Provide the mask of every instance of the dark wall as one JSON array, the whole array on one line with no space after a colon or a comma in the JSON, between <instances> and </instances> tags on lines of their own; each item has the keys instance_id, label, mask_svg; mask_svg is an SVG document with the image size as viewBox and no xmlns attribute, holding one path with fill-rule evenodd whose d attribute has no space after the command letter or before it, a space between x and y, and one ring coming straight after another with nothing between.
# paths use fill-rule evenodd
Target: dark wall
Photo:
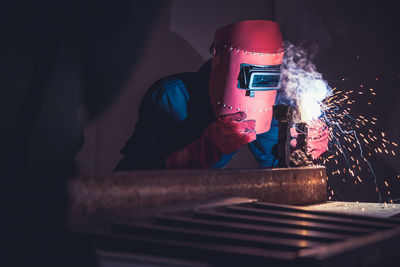
<instances>
[{"instance_id":1,"label":"dark wall","mask_svg":"<svg viewBox=\"0 0 400 267\"><path fill-rule=\"evenodd\" d=\"M111 5L109 1L98 1L93 5L87 1L19 1L2 1L0 11L0 123L0 172L2 207L2 216L8 219L2 220L1 231L3 248L2 259L9 266L95 266L85 241L73 241L74 237L65 232L66 180L72 175L76 173L75 156L82 144L82 119L77 112L83 107L88 118L92 119L103 113L113 101L126 79L127 72L135 68L147 36L147 31L163 2L129 1L120 1Z\"/></svg>"},{"instance_id":2,"label":"dark wall","mask_svg":"<svg viewBox=\"0 0 400 267\"><path fill-rule=\"evenodd\" d=\"M84 108L88 118L92 119L106 110L111 104L127 80L128 74L135 68L144 48L148 31L164 2L153 2L156 6L139 1L127 1L111 5L105 1L100 1L95 5L85 2L62 2L58 4L46 0L37 2L25 1L5 2L1 9L0 20L0 32L2 39L0 54L2 59L0 66L1 83L0 110L1 127L0 134L0 165L10 169L40 169L58 165L69 164L81 145L82 139L82 116L78 115L79 108Z\"/></svg>"}]
</instances>

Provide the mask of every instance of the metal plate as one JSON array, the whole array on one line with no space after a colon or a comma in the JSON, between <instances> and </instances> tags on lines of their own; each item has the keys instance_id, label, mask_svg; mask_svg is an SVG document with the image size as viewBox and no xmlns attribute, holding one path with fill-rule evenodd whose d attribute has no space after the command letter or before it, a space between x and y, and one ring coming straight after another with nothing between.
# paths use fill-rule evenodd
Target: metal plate
<instances>
[{"instance_id":1,"label":"metal plate","mask_svg":"<svg viewBox=\"0 0 400 267\"><path fill-rule=\"evenodd\" d=\"M319 266L379 266L384 263L400 259L400 253L397 245L400 240L400 220L396 219L373 218L366 216L356 216L331 212L308 210L302 207L253 201L235 199L231 202L224 200L215 204L196 205L189 209L158 214L145 221L135 219L119 221L112 224L110 232L84 232L87 236L93 240L102 251L130 253L134 255L146 255L152 259L168 258L179 262L192 261L212 266Z\"/></svg>"}]
</instances>

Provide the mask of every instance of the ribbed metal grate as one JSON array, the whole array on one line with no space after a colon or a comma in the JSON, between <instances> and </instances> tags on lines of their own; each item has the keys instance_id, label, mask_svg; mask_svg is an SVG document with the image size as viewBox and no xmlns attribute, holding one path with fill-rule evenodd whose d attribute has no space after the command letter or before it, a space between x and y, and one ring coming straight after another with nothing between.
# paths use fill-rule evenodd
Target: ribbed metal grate
<instances>
[{"instance_id":1,"label":"ribbed metal grate","mask_svg":"<svg viewBox=\"0 0 400 267\"><path fill-rule=\"evenodd\" d=\"M307 210L299 207L258 202L250 202L241 204L213 207L196 208L190 212L160 214L150 221L144 222L120 222L112 224L112 232L117 237L123 237L127 240L124 249L139 253L205 262L212 265L267 266L281 265L286 266L329 266L334 263L342 266L368 266L381 263L399 257L396 246L400 239L400 221L396 219L384 219ZM375 253L375 257L365 257L366 253Z\"/></svg>"}]
</instances>

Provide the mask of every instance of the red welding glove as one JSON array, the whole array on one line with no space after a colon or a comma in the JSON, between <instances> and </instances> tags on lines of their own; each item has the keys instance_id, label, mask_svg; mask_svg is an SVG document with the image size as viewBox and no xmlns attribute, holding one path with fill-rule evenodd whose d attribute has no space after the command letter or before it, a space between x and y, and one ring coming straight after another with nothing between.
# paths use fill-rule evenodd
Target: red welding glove
<instances>
[{"instance_id":1,"label":"red welding glove","mask_svg":"<svg viewBox=\"0 0 400 267\"><path fill-rule=\"evenodd\" d=\"M329 132L325 123L325 122L319 119L316 119L311 121L308 125L307 151L311 155L313 159L316 159L322 154L328 150L329 138ZM298 134L295 128L293 126L290 130L292 139L290 143L294 148L297 143L296 138Z\"/></svg>"},{"instance_id":2,"label":"red welding glove","mask_svg":"<svg viewBox=\"0 0 400 267\"><path fill-rule=\"evenodd\" d=\"M192 143L181 150L170 154L166 160L166 168L171 169L196 168L210 168L221 159L222 155L232 153L242 146L255 140L256 139L255 126L255 120L243 120L247 117L245 112L239 112L237 113L219 116L216 121L212 122L204 131L201 136Z\"/></svg>"}]
</instances>

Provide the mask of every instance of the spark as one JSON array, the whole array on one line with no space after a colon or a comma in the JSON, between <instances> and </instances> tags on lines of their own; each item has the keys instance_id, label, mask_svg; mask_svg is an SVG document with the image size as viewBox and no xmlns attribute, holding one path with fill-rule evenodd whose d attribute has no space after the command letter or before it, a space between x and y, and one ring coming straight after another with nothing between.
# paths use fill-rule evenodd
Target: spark
<instances>
[{"instance_id":1,"label":"spark","mask_svg":"<svg viewBox=\"0 0 400 267\"><path fill-rule=\"evenodd\" d=\"M369 161L365 158L363 149L360 142L356 132L355 130L349 130L351 131L344 130L338 121L334 121L328 117L326 111L327 110L323 111L324 119L329 125L333 126L332 128L336 127L343 135L346 135L354 137L355 141L357 144L359 148L361 157L362 157L367 164L374 178L374 183L377 189L379 190L377 191L379 198L379 202L383 201L382 200L382 195L378 187L377 179L372 167ZM348 159L343 151L343 150L342 146L338 137L334 136L333 135L335 142L336 140L336 147L338 147L342 154L350 170L350 165ZM355 119L348 115L346 115L346 116L354 121L354 120ZM354 177L355 175L353 171L349 173ZM338 156L338 152L336 150L335 154ZM340 108L336 107L335 111L339 109ZM357 123L355 126L357 127ZM339 175L340 173L338 169ZM350 151L351 153L351 148Z\"/></svg>"},{"instance_id":2,"label":"spark","mask_svg":"<svg viewBox=\"0 0 400 267\"><path fill-rule=\"evenodd\" d=\"M375 89L370 87L366 84L360 82L358 90L351 90L339 89L335 86L332 90L332 94L322 101L321 106L322 117L326 124L329 130L329 139L333 144L334 149L330 159L324 160L324 164L330 161L334 162L339 167L338 157L342 157L347 168L341 168L331 172L334 175L350 175L355 178L354 183L362 183L363 179L358 174L364 170L361 165L357 157L360 157L367 167L366 171L371 173L379 198L379 202L382 202L382 194L379 188L377 178L368 157L372 157L373 153L396 156L398 144L390 140L385 132L381 131L375 134L373 128L379 119L375 116L370 117L363 114L352 117L352 107L358 98L364 98L371 97L376 95ZM369 105L373 105L372 101L366 101ZM342 82L350 78L343 77ZM343 182L347 179L340 178ZM400 179L400 173L398 178Z\"/></svg>"},{"instance_id":3,"label":"spark","mask_svg":"<svg viewBox=\"0 0 400 267\"><path fill-rule=\"evenodd\" d=\"M352 107L361 100L371 108L376 95L375 89L363 80L356 89L335 87L331 89L322 78L322 74L315 71L315 67L303 53L289 45L289 56L284 63L293 63L285 66L286 73L284 77L286 93L295 103L300 113L294 120L308 122L318 117L326 126L329 133L330 148L331 156L317 160L325 165L329 162L332 169L328 172L337 179L343 182L347 181L356 184L361 183L372 176L376 191L379 197L379 202L382 202L382 194L380 190L382 183L378 181L370 161L374 153L395 156L398 152L397 143L391 141L386 132L373 130L378 121L378 117L367 114L353 114L358 110ZM342 76L338 82L350 80L350 77ZM334 188L330 188L330 200L334 194ZM297 64L296 58L302 59L301 64ZM359 173L369 173L367 177ZM386 180L384 185L389 186ZM360 60L360 55L355 57ZM400 180L400 174L396 177ZM311 68L302 68L304 66Z\"/></svg>"}]
</instances>

